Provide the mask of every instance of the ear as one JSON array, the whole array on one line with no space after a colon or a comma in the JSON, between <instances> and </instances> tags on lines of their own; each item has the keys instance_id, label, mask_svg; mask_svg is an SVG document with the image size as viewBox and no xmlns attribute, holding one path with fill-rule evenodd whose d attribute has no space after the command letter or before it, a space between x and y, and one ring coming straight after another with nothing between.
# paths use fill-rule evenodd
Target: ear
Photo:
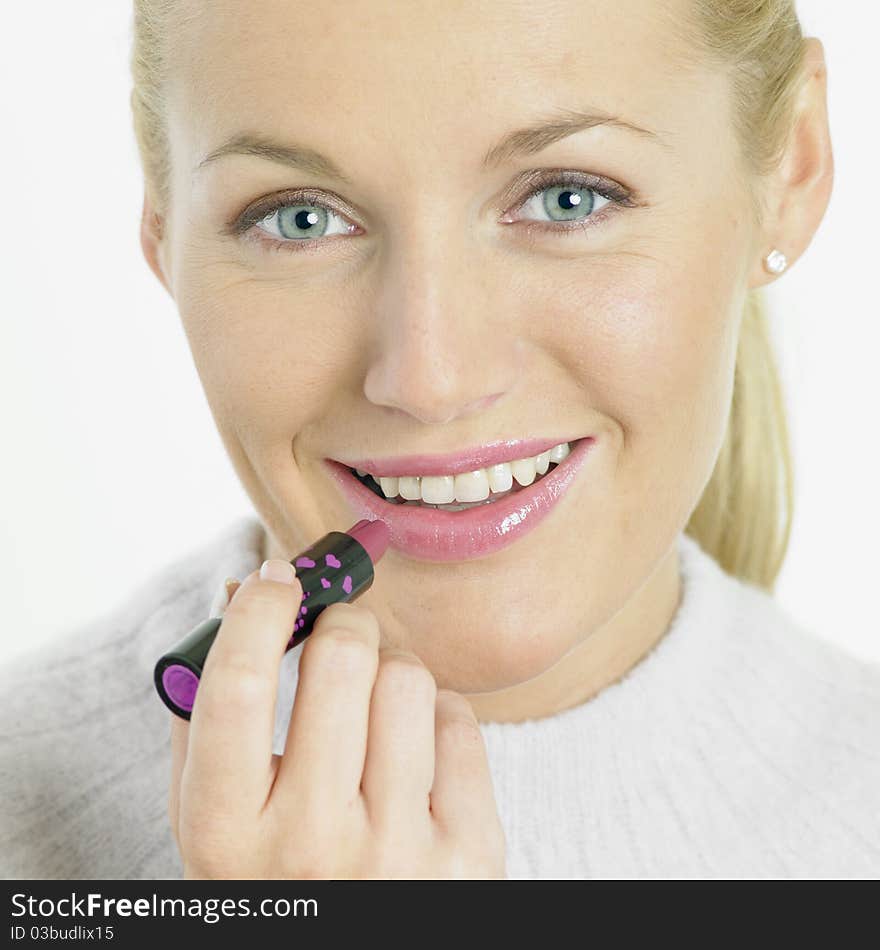
<instances>
[{"instance_id":1,"label":"ear","mask_svg":"<svg viewBox=\"0 0 880 950\"><path fill-rule=\"evenodd\" d=\"M795 103L795 118L791 137L779 167L772 177L766 191L766 214L759 253L751 275L750 287L758 287L776 278L764 269L764 257L775 247L786 256L789 267L808 247L826 211L832 190L834 170L826 101L827 72L823 45L817 37L806 37L800 90Z\"/></svg>"},{"instance_id":2,"label":"ear","mask_svg":"<svg viewBox=\"0 0 880 950\"><path fill-rule=\"evenodd\" d=\"M164 261L167 248L167 243L163 221L154 210L149 198L145 191L140 228L140 242L146 260L151 269L168 292L173 297L172 287Z\"/></svg>"}]
</instances>

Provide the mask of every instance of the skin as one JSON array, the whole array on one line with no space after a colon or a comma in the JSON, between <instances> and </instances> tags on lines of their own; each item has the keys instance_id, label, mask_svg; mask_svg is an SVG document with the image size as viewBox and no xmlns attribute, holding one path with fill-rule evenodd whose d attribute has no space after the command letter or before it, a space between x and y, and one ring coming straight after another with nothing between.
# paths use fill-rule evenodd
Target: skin
<instances>
[{"instance_id":1,"label":"skin","mask_svg":"<svg viewBox=\"0 0 880 950\"><path fill-rule=\"evenodd\" d=\"M389 550L369 592L357 602L378 620L381 647L416 655L439 688L465 695L477 719L513 722L546 716L584 702L629 671L665 634L682 597L676 542L709 479L724 436L745 294L772 280L761 260L775 246L794 263L808 246L828 204L833 176L822 43L809 38L796 133L777 172L755 184L741 167L731 116L729 79L684 48L661 11L670 7L645 0L591 0L588 19L582 3L389 4L302 4L259 0L246 4L190 2L193 18L176 39L168 100L174 198L163 220L145 198L141 238L147 261L176 302L216 424L235 468L269 534L265 557L287 559L330 530L342 530L358 518L322 470L321 459L450 451L507 437L595 435L592 459L555 512L523 539L489 558L450 564L423 563ZM338 199L329 229L355 223L360 233L310 238L311 248L274 251L257 240L282 240L272 219L253 229L252 241L223 234L223 226L263 196L303 187ZM570 170L604 177L638 195L638 205L596 208L601 224L567 234L542 208L521 176L534 169ZM486 172L481 157L503 134L559 109L585 108L589 103L661 134L662 141L609 126L592 127ZM192 172L208 152L241 130L312 147L332 157L352 182L343 185L254 156L228 156ZM747 186L758 185L766 212L759 225L748 212Z\"/></svg>"}]
</instances>

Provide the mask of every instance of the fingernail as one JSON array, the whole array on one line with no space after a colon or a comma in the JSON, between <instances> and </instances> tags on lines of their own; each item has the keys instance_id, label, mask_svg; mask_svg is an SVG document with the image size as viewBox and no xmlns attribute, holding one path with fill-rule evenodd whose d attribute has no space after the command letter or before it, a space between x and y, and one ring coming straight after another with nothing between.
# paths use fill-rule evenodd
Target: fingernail
<instances>
[{"instance_id":1,"label":"fingernail","mask_svg":"<svg viewBox=\"0 0 880 950\"><path fill-rule=\"evenodd\" d=\"M263 580L270 580L287 584L292 585L296 577L295 569L290 562L280 559L273 558L264 561L260 570L260 578Z\"/></svg>"},{"instance_id":2,"label":"fingernail","mask_svg":"<svg viewBox=\"0 0 880 950\"><path fill-rule=\"evenodd\" d=\"M222 616L229 602L229 586L237 582L237 578L226 578L217 591L211 605L209 616L214 617Z\"/></svg>"},{"instance_id":3,"label":"fingernail","mask_svg":"<svg viewBox=\"0 0 880 950\"><path fill-rule=\"evenodd\" d=\"M241 587L241 582L236 578L227 578L225 583L229 603L233 599L235 592Z\"/></svg>"}]
</instances>

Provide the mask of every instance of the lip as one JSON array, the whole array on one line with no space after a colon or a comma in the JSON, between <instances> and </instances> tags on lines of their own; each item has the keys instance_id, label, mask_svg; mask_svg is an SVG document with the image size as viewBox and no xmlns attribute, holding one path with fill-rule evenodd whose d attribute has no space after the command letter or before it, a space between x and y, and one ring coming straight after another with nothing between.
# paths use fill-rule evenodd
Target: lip
<instances>
[{"instance_id":1,"label":"lip","mask_svg":"<svg viewBox=\"0 0 880 950\"><path fill-rule=\"evenodd\" d=\"M351 460L331 460L378 477L387 477L414 474L432 476L462 474L472 472L496 464L536 456L561 444L573 442L577 439L557 438L553 440L545 439L501 440L452 454L426 454L392 457L380 459L366 458Z\"/></svg>"},{"instance_id":2,"label":"lip","mask_svg":"<svg viewBox=\"0 0 880 950\"><path fill-rule=\"evenodd\" d=\"M329 458L323 460L330 474L336 481L359 518L384 521L390 529L390 547L416 559L437 562L464 561L480 558L502 550L534 529L560 503L587 459L596 440L592 435L578 440L567 457L539 480L488 505L453 512L395 504L381 498L357 480L344 464Z\"/></svg>"}]
</instances>

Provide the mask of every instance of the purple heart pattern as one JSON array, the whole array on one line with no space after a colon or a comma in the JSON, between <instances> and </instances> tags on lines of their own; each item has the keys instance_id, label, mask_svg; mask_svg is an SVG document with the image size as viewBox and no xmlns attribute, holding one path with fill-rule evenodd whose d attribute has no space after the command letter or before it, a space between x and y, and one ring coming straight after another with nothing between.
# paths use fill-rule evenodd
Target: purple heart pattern
<instances>
[{"instance_id":1,"label":"purple heart pattern","mask_svg":"<svg viewBox=\"0 0 880 950\"><path fill-rule=\"evenodd\" d=\"M295 567L303 567L308 568L315 567L316 561L306 556L297 558L295 562ZM341 568L341 562L333 553L327 553L325 557L326 566L336 569ZM305 625L305 617L309 609L303 604L300 609L300 615L294 627L294 633ZM350 595L353 588L352 576L346 574L342 582L342 587L346 594ZM330 589L332 585L331 580L321 577L321 584L324 589ZM309 596L311 592L304 592L303 602Z\"/></svg>"}]
</instances>

